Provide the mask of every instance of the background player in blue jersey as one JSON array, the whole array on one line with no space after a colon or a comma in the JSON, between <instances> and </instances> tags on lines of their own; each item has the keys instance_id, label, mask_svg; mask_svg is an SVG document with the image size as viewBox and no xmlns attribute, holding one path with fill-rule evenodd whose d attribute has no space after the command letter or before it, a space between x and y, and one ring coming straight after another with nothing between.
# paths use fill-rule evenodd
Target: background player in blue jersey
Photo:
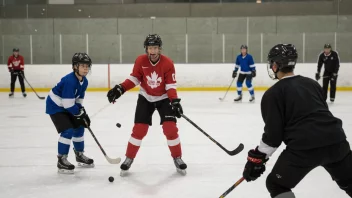
<instances>
[{"instance_id":1,"label":"background player in blue jersey","mask_svg":"<svg viewBox=\"0 0 352 198\"><path fill-rule=\"evenodd\" d=\"M239 68L241 68L239 76L237 82L237 89L238 97L233 100L237 102L242 100L242 86L245 79L246 79L246 85L248 89L251 96L249 101L252 102L255 100L254 93L254 89L252 83L252 78L256 76L256 69L254 63L253 57L249 54L248 53L248 48L246 45L242 45L240 49L241 49L241 54L238 55L236 59L236 65L232 75L234 79L237 75Z\"/></svg>"},{"instance_id":2,"label":"background player in blue jersey","mask_svg":"<svg viewBox=\"0 0 352 198\"><path fill-rule=\"evenodd\" d=\"M78 164L83 166L94 167L94 161L83 154L84 150L84 128L90 125L90 120L82 104L88 84L87 78L85 77L89 72L91 68L92 62L89 56L85 53L75 53L72 59L72 66L73 72L70 73L62 78L60 82L50 91L46 101L46 113L50 115L51 119L60 135L58 142L58 160L57 165L59 173L73 173L75 166L70 163L67 159L72 139L73 142L74 150Z\"/></svg>"}]
</instances>

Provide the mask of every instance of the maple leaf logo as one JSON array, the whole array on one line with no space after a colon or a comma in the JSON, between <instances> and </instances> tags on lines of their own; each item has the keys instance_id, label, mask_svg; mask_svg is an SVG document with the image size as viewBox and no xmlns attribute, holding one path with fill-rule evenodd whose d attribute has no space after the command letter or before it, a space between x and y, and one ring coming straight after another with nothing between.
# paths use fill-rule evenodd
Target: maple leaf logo
<instances>
[{"instance_id":1,"label":"maple leaf logo","mask_svg":"<svg viewBox=\"0 0 352 198\"><path fill-rule=\"evenodd\" d=\"M19 66L20 62L20 60L16 61L14 61L12 62L14 66Z\"/></svg>"},{"instance_id":2,"label":"maple leaf logo","mask_svg":"<svg viewBox=\"0 0 352 198\"><path fill-rule=\"evenodd\" d=\"M148 80L147 83L152 89L157 88L159 85L160 87L160 84L162 81L161 77L158 77L158 74L154 71L155 72L151 73L151 76L146 76L147 80Z\"/></svg>"}]
</instances>

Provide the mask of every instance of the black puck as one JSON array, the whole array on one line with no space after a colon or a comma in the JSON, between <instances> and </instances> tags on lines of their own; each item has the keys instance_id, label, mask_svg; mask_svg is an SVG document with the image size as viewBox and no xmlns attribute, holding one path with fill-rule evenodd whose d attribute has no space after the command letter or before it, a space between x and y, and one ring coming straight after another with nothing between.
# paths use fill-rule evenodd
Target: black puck
<instances>
[{"instance_id":1,"label":"black puck","mask_svg":"<svg viewBox=\"0 0 352 198\"><path fill-rule=\"evenodd\" d=\"M119 129L121 126L121 124L120 123L116 123L116 125Z\"/></svg>"},{"instance_id":2,"label":"black puck","mask_svg":"<svg viewBox=\"0 0 352 198\"><path fill-rule=\"evenodd\" d=\"M114 177L111 176L108 178L110 182L113 182L114 181Z\"/></svg>"}]
</instances>

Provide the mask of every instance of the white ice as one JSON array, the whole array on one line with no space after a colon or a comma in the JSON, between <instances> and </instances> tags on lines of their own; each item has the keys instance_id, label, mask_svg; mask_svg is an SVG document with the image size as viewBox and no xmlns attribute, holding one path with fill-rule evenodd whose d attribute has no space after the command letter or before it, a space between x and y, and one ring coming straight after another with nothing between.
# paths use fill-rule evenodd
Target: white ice
<instances>
[{"instance_id":1,"label":"white ice","mask_svg":"<svg viewBox=\"0 0 352 198\"><path fill-rule=\"evenodd\" d=\"M128 177L121 178L119 165L108 164L88 131L85 133L86 155L95 159L96 168L90 169L76 168L74 175L61 175L57 173L56 162L58 135L48 115L45 114L45 101L37 99L34 93L29 93L27 98L23 98L19 93L15 93L15 98L9 99L6 93L0 93L0 198L60 198L64 197L135 198L217 198L241 177L248 150L253 148L259 143L264 126L260 111L260 100L263 92L256 92L256 101L253 105L248 102L249 97L247 91L242 103L238 104L233 102L236 92L230 92L224 102L219 101L219 97L223 97L224 92L178 92L186 115L227 148L232 150L240 143L244 144L245 148L239 155L229 156L183 118L178 120L179 132L182 144L183 158L188 165L187 176L179 175L176 171L159 122L159 116L156 111L153 117L153 124L144 140ZM91 128L107 153L111 157L124 157L126 146L132 130L137 96L137 92L127 93L113 105L108 103L105 92L88 92L84 102L92 122ZM332 181L330 176L321 168L316 168L293 190L298 198L309 198L313 197L326 198L345 198L349 197ZM268 162L266 172L255 182L243 182L226 197L230 198L266 198L270 197L265 186L265 181L284 145L282 145ZM350 142L352 135L352 126L351 122L352 112L352 92L338 92L336 101L330 108L333 114L343 120L346 133ZM74 154L71 148L69 157L70 161L75 164ZM108 176L113 176L116 180L110 184L108 180ZM117 122L122 124L121 129L115 126ZM46 96L45 92L38 94Z\"/></svg>"}]
</instances>

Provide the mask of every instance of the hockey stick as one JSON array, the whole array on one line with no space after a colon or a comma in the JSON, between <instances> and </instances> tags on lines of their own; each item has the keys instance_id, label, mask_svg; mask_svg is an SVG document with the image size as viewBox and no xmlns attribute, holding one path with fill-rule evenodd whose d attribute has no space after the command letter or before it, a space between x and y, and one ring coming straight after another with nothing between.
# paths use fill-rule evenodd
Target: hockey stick
<instances>
[{"instance_id":1,"label":"hockey stick","mask_svg":"<svg viewBox=\"0 0 352 198\"><path fill-rule=\"evenodd\" d=\"M84 120L85 123L88 129L95 141L98 145L100 149L104 155L107 161L111 164L119 164L121 160L121 158L111 159L113 158L108 157L106 153L98 141L90 127L88 125L86 120Z\"/></svg>"},{"instance_id":2,"label":"hockey stick","mask_svg":"<svg viewBox=\"0 0 352 198\"><path fill-rule=\"evenodd\" d=\"M233 83L235 79L236 78L233 78L230 85L229 86L223 98L219 98L220 101L223 101L225 98L227 94Z\"/></svg>"},{"instance_id":3,"label":"hockey stick","mask_svg":"<svg viewBox=\"0 0 352 198\"><path fill-rule=\"evenodd\" d=\"M220 196L219 198L224 198L226 196L235 188L243 181L244 181L244 178L243 177L240 179L233 185Z\"/></svg>"},{"instance_id":4,"label":"hockey stick","mask_svg":"<svg viewBox=\"0 0 352 198\"><path fill-rule=\"evenodd\" d=\"M191 120L186 116L183 114L180 115L185 119L201 132L206 136L218 146L228 154L232 156L237 154L241 152L244 148L244 146L241 142L240 144L235 150L231 151L228 150L215 140L203 130Z\"/></svg>"},{"instance_id":5,"label":"hockey stick","mask_svg":"<svg viewBox=\"0 0 352 198\"><path fill-rule=\"evenodd\" d=\"M21 75L24 80L25 78L25 80L29 86L30 86L32 90L36 95L39 99L44 100L45 98L46 97L42 97L37 94L37 93L30 84L21 72L20 75Z\"/></svg>"}]
</instances>

